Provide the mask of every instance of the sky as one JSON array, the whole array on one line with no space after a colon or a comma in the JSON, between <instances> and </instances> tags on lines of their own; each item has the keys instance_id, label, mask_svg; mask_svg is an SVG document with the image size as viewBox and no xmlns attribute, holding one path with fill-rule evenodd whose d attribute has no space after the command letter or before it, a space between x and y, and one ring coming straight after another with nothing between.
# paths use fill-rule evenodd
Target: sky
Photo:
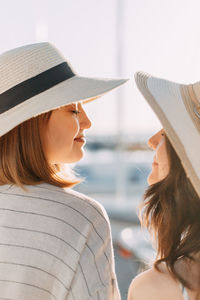
<instances>
[{"instance_id":1,"label":"sky","mask_svg":"<svg viewBox=\"0 0 200 300\"><path fill-rule=\"evenodd\" d=\"M137 89L133 78L136 71L141 70L157 76L181 83L190 83L200 80L200 20L199 16L200 4L199 0L169 0L165 1L155 0L53 0L0 0L0 52L26 44L44 41L48 41L54 44L61 50L78 74L93 77L112 77L131 78L127 84L109 93L93 103L87 104L86 109L93 123L90 133L94 135L109 134L124 134L130 136L140 134L150 134L159 129L161 125Z\"/></svg>"}]
</instances>

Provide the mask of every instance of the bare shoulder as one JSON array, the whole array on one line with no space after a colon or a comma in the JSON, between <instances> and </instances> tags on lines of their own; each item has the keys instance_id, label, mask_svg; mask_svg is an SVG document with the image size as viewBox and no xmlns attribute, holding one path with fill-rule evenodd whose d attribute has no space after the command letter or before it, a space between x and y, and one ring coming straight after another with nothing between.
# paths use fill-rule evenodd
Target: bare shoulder
<instances>
[{"instance_id":1,"label":"bare shoulder","mask_svg":"<svg viewBox=\"0 0 200 300\"><path fill-rule=\"evenodd\" d=\"M157 273L159 272L152 268L140 274L133 279L129 288L128 300L140 300L149 299L149 300L153 299L155 300L155 294L157 294L157 291L155 283L159 278L159 277Z\"/></svg>"},{"instance_id":2,"label":"bare shoulder","mask_svg":"<svg viewBox=\"0 0 200 300\"><path fill-rule=\"evenodd\" d=\"M157 271L155 268L151 268L134 278L129 288L128 300L146 300L144 299L153 300L159 300L161 299L166 300L171 299L175 299L177 300L182 299L181 291L178 284L169 274L163 267L162 272Z\"/></svg>"}]
</instances>

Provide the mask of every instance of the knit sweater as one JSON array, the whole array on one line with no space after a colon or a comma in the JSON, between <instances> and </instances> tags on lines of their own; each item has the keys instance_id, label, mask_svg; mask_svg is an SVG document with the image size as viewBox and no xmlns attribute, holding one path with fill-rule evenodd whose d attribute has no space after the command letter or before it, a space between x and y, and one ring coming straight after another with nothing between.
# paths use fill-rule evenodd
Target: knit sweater
<instances>
[{"instance_id":1,"label":"knit sweater","mask_svg":"<svg viewBox=\"0 0 200 300\"><path fill-rule=\"evenodd\" d=\"M47 184L31 186L25 186L26 191L14 185L8 185L0 186L0 299L17 300L120 300L114 268L113 253L109 220L103 207L92 199L70 189L64 189Z\"/></svg>"}]
</instances>

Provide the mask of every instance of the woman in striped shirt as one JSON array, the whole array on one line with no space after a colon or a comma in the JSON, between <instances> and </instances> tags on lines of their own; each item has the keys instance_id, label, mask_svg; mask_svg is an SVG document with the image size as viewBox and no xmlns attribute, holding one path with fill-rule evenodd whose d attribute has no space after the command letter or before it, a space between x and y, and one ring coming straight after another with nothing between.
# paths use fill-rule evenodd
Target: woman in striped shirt
<instances>
[{"instance_id":1,"label":"woman in striped shirt","mask_svg":"<svg viewBox=\"0 0 200 300\"><path fill-rule=\"evenodd\" d=\"M105 211L102 206L92 199L71 189L76 184L81 181L68 170L64 169L64 164L77 162L82 158L85 141L85 131L92 125L83 108L83 103L94 99L127 81L120 79L102 79L82 77L77 75L56 48L48 43L39 43L14 49L0 55L0 299L21 300L120 300L114 268L113 255L109 220Z\"/></svg>"}]
</instances>

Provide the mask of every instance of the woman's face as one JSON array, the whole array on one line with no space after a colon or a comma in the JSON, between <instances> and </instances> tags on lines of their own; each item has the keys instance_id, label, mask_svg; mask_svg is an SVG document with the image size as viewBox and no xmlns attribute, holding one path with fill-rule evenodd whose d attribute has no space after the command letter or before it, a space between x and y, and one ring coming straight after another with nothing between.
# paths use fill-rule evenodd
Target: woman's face
<instances>
[{"instance_id":1,"label":"woman's face","mask_svg":"<svg viewBox=\"0 0 200 300\"><path fill-rule=\"evenodd\" d=\"M153 149L155 151L154 160L152 164L152 170L147 180L149 185L156 183L162 180L168 175L170 167L169 165L169 161L167 153L166 146L165 133L163 129L162 129L150 138L148 142L149 147Z\"/></svg>"},{"instance_id":2,"label":"woman's face","mask_svg":"<svg viewBox=\"0 0 200 300\"><path fill-rule=\"evenodd\" d=\"M52 111L50 118L47 124L46 130L43 139L43 145L44 149L48 162L52 164L61 163L71 163L79 161L83 156L83 147L85 143L85 135L84 130L91 127L91 123L86 114L83 108L81 103L73 103Z\"/></svg>"}]
</instances>

